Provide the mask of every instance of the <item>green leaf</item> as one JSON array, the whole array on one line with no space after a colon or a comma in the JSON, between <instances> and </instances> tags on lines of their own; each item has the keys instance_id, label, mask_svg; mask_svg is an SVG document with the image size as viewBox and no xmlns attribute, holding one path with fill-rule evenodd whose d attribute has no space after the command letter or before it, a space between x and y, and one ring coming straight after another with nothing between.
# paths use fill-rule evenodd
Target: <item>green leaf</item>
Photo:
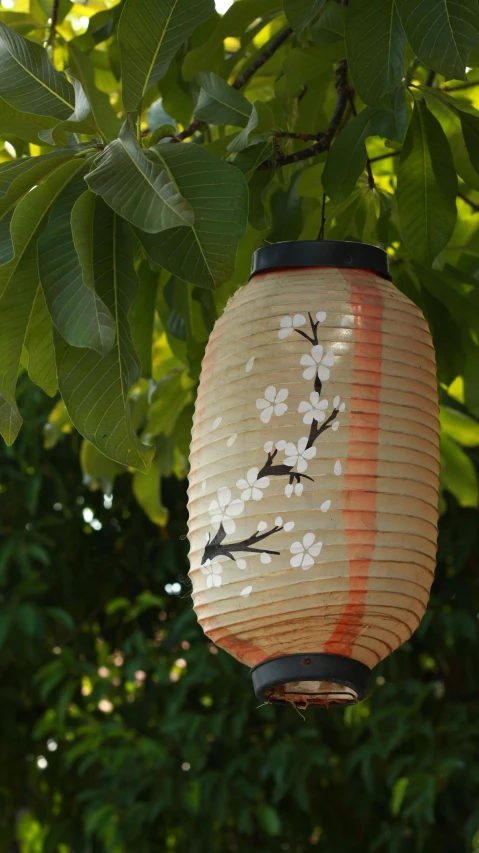
<instances>
[{"instance_id":1,"label":"green leaf","mask_svg":"<svg viewBox=\"0 0 479 853\"><path fill-rule=\"evenodd\" d=\"M137 292L137 279L134 271L131 237L128 226L100 199L96 199L93 230L93 249L95 290L115 319L116 329L115 345L107 355L102 357L94 351L70 346L57 335L55 341L59 387L68 412L74 425L81 434L110 459L142 471L148 471L154 450L141 442L133 431L128 398L129 391L139 376L139 363L132 344L128 321L128 313Z\"/></svg>"},{"instance_id":2,"label":"green leaf","mask_svg":"<svg viewBox=\"0 0 479 853\"><path fill-rule=\"evenodd\" d=\"M479 489L477 475L472 461L454 440L443 433L440 442L441 464L441 480L442 486L453 494L461 507L477 507L479 500Z\"/></svg>"},{"instance_id":3,"label":"green leaf","mask_svg":"<svg viewBox=\"0 0 479 853\"><path fill-rule=\"evenodd\" d=\"M161 473L159 465L155 460L147 474L136 472L133 478L133 492L138 503L151 521L161 527L165 526L168 520L168 511L163 505L161 501Z\"/></svg>"},{"instance_id":4,"label":"green leaf","mask_svg":"<svg viewBox=\"0 0 479 853\"><path fill-rule=\"evenodd\" d=\"M360 98L367 104L374 106L381 106L385 95L393 90L401 84L404 71L405 34L396 7L396 0L350 0L346 17L346 42L348 66L354 86Z\"/></svg>"},{"instance_id":5,"label":"green leaf","mask_svg":"<svg viewBox=\"0 0 479 853\"><path fill-rule=\"evenodd\" d=\"M24 352L26 356L22 361L32 381L41 388L50 396L54 396L57 391L58 387L53 339L53 326L41 286L39 283L34 299L30 319L24 343Z\"/></svg>"},{"instance_id":6,"label":"green leaf","mask_svg":"<svg viewBox=\"0 0 479 853\"><path fill-rule=\"evenodd\" d=\"M46 228L38 242L40 278L50 314L59 333L73 346L91 348L102 354L108 353L114 344L116 331L114 320L106 306L93 290L91 281L84 281L80 259L76 249L70 220L73 206L81 199L80 207L75 207L75 227L76 237L82 248L82 260L89 256L89 263L92 264L92 206L84 203L85 177L85 168L72 179L59 196L52 208Z\"/></svg>"},{"instance_id":7,"label":"green leaf","mask_svg":"<svg viewBox=\"0 0 479 853\"><path fill-rule=\"evenodd\" d=\"M479 445L479 423L472 418L460 411L446 406L440 406L440 422L442 430L451 438L460 444L470 447Z\"/></svg>"},{"instance_id":8,"label":"green leaf","mask_svg":"<svg viewBox=\"0 0 479 853\"><path fill-rule=\"evenodd\" d=\"M282 827L279 815L276 809L272 806L266 804L262 804L257 807L257 812L258 822L261 828L270 836L277 836L281 835Z\"/></svg>"},{"instance_id":9,"label":"green leaf","mask_svg":"<svg viewBox=\"0 0 479 853\"><path fill-rule=\"evenodd\" d=\"M317 22L314 23L310 31L311 39L315 45L324 44L328 44L340 41L344 39L345 29L346 7L335 3L327 5Z\"/></svg>"},{"instance_id":10,"label":"green leaf","mask_svg":"<svg viewBox=\"0 0 479 853\"><path fill-rule=\"evenodd\" d=\"M198 81L201 87L195 109L195 117L214 125L233 125L243 127L247 125L252 109L251 103L238 91L231 86L222 78L212 72L203 72L198 75Z\"/></svg>"},{"instance_id":11,"label":"green leaf","mask_svg":"<svg viewBox=\"0 0 479 853\"><path fill-rule=\"evenodd\" d=\"M202 287L213 288L228 280L233 271L236 251L239 240L245 232L247 220L247 185L241 172L234 166L219 159L197 145L189 144L164 143L156 148L175 180L181 194L193 208L195 221L191 228L174 228L158 234L153 237L140 231L136 232L149 259L158 266L162 266L182 279Z\"/></svg>"},{"instance_id":12,"label":"green leaf","mask_svg":"<svg viewBox=\"0 0 479 853\"><path fill-rule=\"evenodd\" d=\"M83 475L83 482L92 491L100 490L107 495L111 495L115 478L125 470L119 463L107 457L88 441L84 440L81 447L80 454L80 462Z\"/></svg>"},{"instance_id":13,"label":"green leaf","mask_svg":"<svg viewBox=\"0 0 479 853\"><path fill-rule=\"evenodd\" d=\"M232 140L228 145L227 150L231 152L242 152L252 141L249 136L252 134L259 134L270 133L275 123L273 113L268 104L260 101L256 101L251 110L248 122L242 131L236 136Z\"/></svg>"},{"instance_id":14,"label":"green leaf","mask_svg":"<svg viewBox=\"0 0 479 853\"><path fill-rule=\"evenodd\" d=\"M284 0L284 11L291 27L298 33L302 32L312 21L319 13L325 4L326 0Z\"/></svg>"},{"instance_id":15,"label":"green leaf","mask_svg":"<svg viewBox=\"0 0 479 853\"><path fill-rule=\"evenodd\" d=\"M164 76L174 55L198 25L209 18L214 12L214 0L126 0L120 19L118 37L121 50L121 61L123 85L123 102L127 111L132 111L136 109L150 87Z\"/></svg>"},{"instance_id":16,"label":"green leaf","mask_svg":"<svg viewBox=\"0 0 479 853\"><path fill-rule=\"evenodd\" d=\"M140 359L141 367L141 375L146 378L152 378L152 343L156 297L158 286L158 273L151 270L147 261L143 261L138 269L139 287L138 292L132 305L129 316L133 344Z\"/></svg>"},{"instance_id":17,"label":"green leaf","mask_svg":"<svg viewBox=\"0 0 479 853\"><path fill-rule=\"evenodd\" d=\"M33 187L44 179L60 165L72 159L73 152L67 152L55 151L42 157L28 158L12 161L0 169L0 264L5 264L13 258L13 246L10 231L10 226L15 206Z\"/></svg>"},{"instance_id":18,"label":"green leaf","mask_svg":"<svg viewBox=\"0 0 479 853\"><path fill-rule=\"evenodd\" d=\"M74 109L74 90L64 75L56 71L49 59L46 50L38 44L29 41L0 22L0 95L11 105L22 111L39 115L52 116L62 120L68 118Z\"/></svg>"},{"instance_id":19,"label":"green leaf","mask_svg":"<svg viewBox=\"0 0 479 853\"><path fill-rule=\"evenodd\" d=\"M477 44L477 31L479 27L479 12L477 0L396 0L398 11L410 46L422 63L440 73L449 79L461 79L465 77L465 69L470 51Z\"/></svg>"},{"instance_id":20,"label":"green leaf","mask_svg":"<svg viewBox=\"0 0 479 853\"><path fill-rule=\"evenodd\" d=\"M39 132L39 136L40 140L52 145L61 144L63 139L68 138L64 136L69 132L80 134L92 135L96 135L96 128L92 121L86 121L91 111L89 102L84 91L81 82L71 77L75 95L75 108L67 120L60 122L51 130L47 129Z\"/></svg>"},{"instance_id":21,"label":"green leaf","mask_svg":"<svg viewBox=\"0 0 479 853\"><path fill-rule=\"evenodd\" d=\"M131 123L126 122L123 126L118 139L110 143L96 161L96 168L86 176L87 183L91 190L102 197L111 208L138 228L150 233L154 233L180 226L193 226L194 215L190 204L184 197L162 154L165 145L143 149L133 134Z\"/></svg>"},{"instance_id":22,"label":"green leaf","mask_svg":"<svg viewBox=\"0 0 479 853\"><path fill-rule=\"evenodd\" d=\"M390 804L391 812L395 817L400 813L402 804L409 784L409 777L400 777L395 781L391 794L391 799Z\"/></svg>"},{"instance_id":23,"label":"green leaf","mask_svg":"<svg viewBox=\"0 0 479 853\"><path fill-rule=\"evenodd\" d=\"M179 415L185 406L190 401L191 397L184 384L182 373L175 372L159 382L152 398L145 433L149 437L163 435L167 437L172 434Z\"/></svg>"},{"instance_id":24,"label":"green leaf","mask_svg":"<svg viewBox=\"0 0 479 853\"><path fill-rule=\"evenodd\" d=\"M459 114L464 140L471 164L476 172L479 174L479 115L474 115L467 112L460 112Z\"/></svg>"},{"instance_id":25,"label":"green leaf","mask_svg":"<svg viewBox=\"0 0 479 853\"><path fill-rule=\"evenodd\" d=\"M397 194L399 225L402 237L410 253L420 262L430 266L439 253L447 244L453 232L456 220L456 206L457 178L449 144L439 122L423 103L416 102L412 117L404 141L398 173Z\"/></svg>"},{"instance_id":26,"label":"green leaf","mask_svg":"<svg viewBox=\"0 0 479 853\"><path fill-rule=\"evenodd\" d=\"M0 434L4 439L5 443L9 446L13 444L20 430L22 423L22 419L18 411L17 407L12 407L0 393Z\"/></svg>"},{"instance_id":27,"label":"green leaf","mask_svg":"<svg viewBox=\"0 0 479 853\"><path fill-rule=\"evenodd\" d=\"M464 371L464 387L466 403L470 411L477 417L479 417L479 384L477 380L479 373L479 348L470 346L466 352Z\"/></svg>"},{"instance_id":28,"label":"green leaf","mask_svg":"<svg viewBox=\"0 0 479 853\"><path fill-rule=\"evenodd\" d=\"M2 98L0 98L0 125L3 136L13 135L28 142L38 145L38 136L39 132L53 128L57 123L57 119L46 116L40 116L20 111L11 106Z\"/></svg>"},{"instance_id":29,"label":"green leaf","mask_svg":"<svg viewBox=\"0 0 479 853\"><path fill-rule=\"evenodd\" d=\"M91 60L70 41L68 45L70 65L72 72L82 85L88 99L95 124L102 136L108 141L115 139L118 135L121 124L114 111L107 94L99 90L95 84L95 70Z\"/></svg>"},{"instance_id":30,"label":"green leaf","mask_svg":"<svg viewBox=\"0 0 479 853\"><path fill-rule=\"evenodd\" d=\"M16 409L15 392L18 372L22 350L28 331L39 281L37 253L38 230L44 218L64 187L85 165L80 159L60 165L43 183L32 189L16 208L11 224L11 228L15 257L7 264L0 268L0 392L10 406Z\"/></svg>"},{"instance_id":31,"label":"green leaf","mask_svg":"<svg viewBox=\"0 0 479 853\"><path fill-rule=\"evenodd\" d=\"M371 123L372 109L367 107L346 125L336 138L328 154L322 177L322 181L325 192L335 204L340 204L351 194L355 187L358 179L366 167L367 156L365 144L366 138L374 132Z\"/></svg>"},{"instance_id":32,"label":"green leaf","mask_svg":"<svg viewBox=\"0 0 479 853\"><path fill-rule=\"evenodd\" d=\"M305 48L293 48L286 57L283 64L283 69L293 94L299 92L302 87L322 74L330 68L335 61L344 58L344 49L341 42Z\"/></svg>"},{"instance_id":33,"label":"green leaf","mask_svg":"<svg viewBox=\"0 0 479 853\"><path fill-rule=\"evenodd\" d=\"M0 11L0 21L10 28L23 35L26 35L36 29L43 29L44 23L36 18L34 14L30 14L22 12L6 11Z\"/></svg>"}]
</instances>

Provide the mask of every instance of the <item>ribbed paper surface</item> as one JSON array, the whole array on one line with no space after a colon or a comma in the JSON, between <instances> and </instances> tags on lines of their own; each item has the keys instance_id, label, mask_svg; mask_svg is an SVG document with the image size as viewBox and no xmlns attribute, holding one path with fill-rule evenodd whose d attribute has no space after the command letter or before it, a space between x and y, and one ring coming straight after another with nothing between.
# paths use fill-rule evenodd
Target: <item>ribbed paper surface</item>
<instances>
[{"instance_id":1,"label":"ribbed paper surface","mask_svg":"<svg viewBox=\"0 0 479 853\"><path fill-rule=\"evenodd\" d=\"M259 274L235 295L216 324L206 350L193 425L189 495L190 573L195 611L204 630L213 641L249 666L281 654L326 652L349 656L371 667L404 642L417 627L425 611L435 566L439 463L437 394L434 352L428 327L419 309L389 283L367 272L330 269L300 269Z\"/></svg>"}]
</instances>

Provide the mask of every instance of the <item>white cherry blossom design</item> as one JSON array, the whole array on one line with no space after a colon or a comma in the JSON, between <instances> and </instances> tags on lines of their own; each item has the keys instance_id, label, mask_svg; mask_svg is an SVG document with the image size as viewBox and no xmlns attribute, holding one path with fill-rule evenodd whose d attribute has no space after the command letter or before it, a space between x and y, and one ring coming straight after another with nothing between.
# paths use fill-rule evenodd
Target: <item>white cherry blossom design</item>
<instances>
[{"instance_id":1,"label":"white cherry blossom design","mask_svg":"<svg viewBox=\"0 0 479 853\"><path fill-rule=\"evenodd\" d=\"M309 532L303 536L302 542L298 541L292 543L290 550L293 556L290 561L290 565L295 568L300 566L305 570L309 569L314 563L314 558L319 556L322 546L322 541L315 542L315 533Z\"/></svg>"},{"instance_id":2,"label":"white cherry blossom design","mask_svg":"<svg viewBox=\"0 0 479 853\"><path fill-rule=\"evenodd\" d=\"M341 401L339 396L338 395L334 397L333 403L333 407L334 409L338 409L341 413L345 411L345 403Z\"/></svg>"},{"instance_id":3,"label":"white cherry blossom design","mask_svg":"<svg viewBox=\"0 0 479 853\"><path fill-rule=\"evenodd\" d=\"M317 321L321 323L326 319L326 313L323 311L319 311L321 312L317 312L316 317Z\"/></svg>"},{"instance_id":4,"label":"white cherry blossom design","mask_svg":"<svg viewBox=\"0 0 479 853\"><path fill-rule=\"evenodd\" d=\"M253 467L247 472L246 479L239 479L236 484L238 489L243 490L241 496L241 501L246 501L251 499L258 501L262 499L263 495L263 490L269 486L270 481L268 477L262 477L258 479L259 468Z\"/></svg>"},{"instance_id":5,"label":"white cherry blossom design","mask_svg":"<svg viewBox=\"0 0 479 853\"><path fill-rule=\"evenodd\" d=\"M288 483L285 487L285 494L287 498L292 497L293 493L297 496L301 496L304 487L302 482L294 484Z\"/></svg>"},{"instance_id":6,"label":"white cherry blossom design","mask_svg":"<svg viewBox=\"0 0 479 853\"><path fill-rule=\"evenodd\" d=\"M324 399L322 401L318 392L314 391L310 394L310 402L306 401L301 401L298 407L298 412L305 413L303 419L303 423L310 425L314 419L318 423L322 423L325 418L325 411L328 407L328 401Z\"/></svg>"},{"instance_id":7,"label":"white cherry blossom design","mask_svg":"<svg viewBox=\"0 0 479 853\"><path fill-rule=\"evenodd\" d=\"M334 363L335 357L333 351L329 350L323 355L324 351L322 345L318 344L312 347L310 355L305 354L301 357L300 364L306 367L303 373L303 378L310 380L314 377L316 373L321 381L325 381L329 379L330 373L329 369Z\"/></svg>"},{"instance_id":8,"label":"white cherry blossom design","mask_svg":"<svg viewBox=\"0 0 479 853\"><path fill-rule=\"evenodd\" d=\"M226 487L221 487L217 493L217 499L211 502L208 510L211 516L211 522L213 525L222 523L226 533L231 534L235 532L236 526L234 518L240 515L244 508L244 501L238 499L231 501L231 493L230 489Z\"/></svg>"},{"instance_id":9,"label":"white cherry blossom design","mask_svg":"<svg viewBox=\"0 0 479 853\"><path fill-rule=\"evenodd\" d=\"M298 473L302 473L307 470L308 463L316 454L316 448L313 446L307 449L308 437L303 437L299 439L297 446L291 442L287 442L285 449L286 458L285 459L285 464L292 467L296 467Z\"/></svg>"},{"instance_id":10,"label":"white cherry blossom design","mask_svg":"<svg viewBox=\"0 0 479 853\"><path fill-rule=\"evenodd\" d=\"M292 332L294 328L304 325L307 322L304 316L300 314L297 314L292 317L290 316L285 316L281 319L280 324L280 329L278 332L278 337L281 339L288 337Z\"/></svg>"},{"instance_id":11,"label":"white cherry blossom design","mask_svg":"<svg viewBox=\"0 0 479 853\"><path fill-rule=\"evenodd\" d=\"M262 410L260 417L263 423L268 423L273 415L281 416L287 411L288 407L285 401L289 394L288 390L283 388L277 391L275 386L268 386L265 391L265 396L256 400L256 408Z\"/></svg>"},{"instance_id":12,"label":"white cherry blossom design","mask_svg":"<svg viewBox=\"0 0 479 853\"><path fill-rule=\"evenodd\" d=\"M212 562L208 560L201 567L201 571L206 577L206 584L207 588L216 587L220 587L222 580L221 576L222 572L222 565L217 561Z\"/></svg>"}]
</instances>

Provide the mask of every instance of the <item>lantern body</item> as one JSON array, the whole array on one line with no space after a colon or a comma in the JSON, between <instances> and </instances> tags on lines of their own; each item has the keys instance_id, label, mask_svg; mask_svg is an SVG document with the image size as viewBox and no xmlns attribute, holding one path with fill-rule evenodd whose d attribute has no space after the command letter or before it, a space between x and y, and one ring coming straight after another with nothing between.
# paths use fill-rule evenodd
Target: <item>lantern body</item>
<instances>
[{"instance_id":1,"label":"lantern body","mask_svg":"<svg viewBox=\"0 0 479 853\"><path fill-rule=\"evenodd\" d=\"M195 611L207 636L249 667L296 654L309 663L331 656L327 663L346 659L371 668L407 640L418 626L426 608L435 565L439 466L437 393L434 352L428 327L419 309L389 282L367 270L309 267L262 271L233 296L211 334L204 359L192 433L189 505L190 573ZM267 699L323 703L358 700L355 681L329 671L315 681L289 676L266 694Z\"/></svg>"}]
</instances>

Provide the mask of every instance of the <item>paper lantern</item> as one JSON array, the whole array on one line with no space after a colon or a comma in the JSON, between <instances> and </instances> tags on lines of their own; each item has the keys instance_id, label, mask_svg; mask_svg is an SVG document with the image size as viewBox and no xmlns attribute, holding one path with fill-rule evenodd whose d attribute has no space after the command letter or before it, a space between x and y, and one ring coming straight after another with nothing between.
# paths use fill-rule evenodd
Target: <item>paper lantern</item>
<instances>
[{"instance_id":1,"label":"paper lantern","mask_svg":"<svg viewBox=\"0 0 479 853\"><path fill-rule=\"evenodd\" d=\"M419 308L389 282L387 255L376 247L347 242L304 242L274 244L255 252L251 281L233 296L211 334L203 363L192 434L189 504L190 573L195 611L206 634L218 645L251 668L256 694L266 701L303 705L358 702L365 696L369 670L408 639L425 613L435 565L439 468L437 392L434 351L428 327Z\"/></svg>"}]
</instances>

